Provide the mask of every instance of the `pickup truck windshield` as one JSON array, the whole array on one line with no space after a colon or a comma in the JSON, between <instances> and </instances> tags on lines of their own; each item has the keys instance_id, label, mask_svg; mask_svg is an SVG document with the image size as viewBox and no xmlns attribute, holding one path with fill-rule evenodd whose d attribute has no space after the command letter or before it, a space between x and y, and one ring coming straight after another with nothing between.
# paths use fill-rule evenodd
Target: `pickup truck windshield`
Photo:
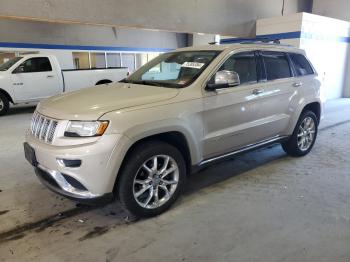
<instances>
[{"instance_id":1,"label":"pickup truck windshield","mask_svg":"<svg viewBox=\"0 0 350 262\"><path fill-rule=\"evenodd\" d=\"M24 57L15 57L0 65L0 71L6 71L21 59Z\"/></svg>"},{"instance_id":2,"label":"pickup truck windshield","mask_svg":"<svg viewBox=\"0 0 350 262\"><path fill-rule=\"evenodd\" d=\"M181 88L187 86L197 79L199 76L220 52L221 51L184 51L180 52L175 52L162 54L143 66L127 78L123 80L123 82L148 85L153 85L167 87Z\"/></svg>"}]
</instances>

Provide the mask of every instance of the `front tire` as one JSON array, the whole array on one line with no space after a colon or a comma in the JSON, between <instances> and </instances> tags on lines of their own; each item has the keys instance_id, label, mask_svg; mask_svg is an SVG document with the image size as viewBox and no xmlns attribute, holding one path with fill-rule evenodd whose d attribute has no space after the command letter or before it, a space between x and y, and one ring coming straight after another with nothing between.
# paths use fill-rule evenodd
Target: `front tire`
<instances>
[{"instance_id":1,"label":"front tire","mask_svg":"<svg viewBox=\"0 0 350 262\"><path fill-rule=\"evenodd\" d=\"M301 115L299 119L292 135L287 142L282 143L282 147L286 153L294 157L299 157L307 155L313 147L317 137L318 129L318 120L315 114L311 111L304 111Z\"/></svg>"},{"instance_id":2,"label":"front tire","mask_svg":"<svg viewBox=\"0 0 350 262\"><path fill-rule=\"evenodd\" d=\"M4 94L0 93L0 116L7 114L7 113L9 109L9 101L8 99Z\"/></svg>"},{"instance_id":3,"label":"front tire","mask_svg":"<svg viewBox=\"0 0 350 262\"><path fill-rule=\"evenodd\" d=\"M137 217L148 217L155 216L164 212L174 203L181 193L185 184L186 176L186 165L183 157L179 150L173 146L163 142L152 141L143 143L134 148L125 160L125 164L121 170L118 185L118 192L120 201L122 205L128 212Z\"/></svg>"}]
</instances>

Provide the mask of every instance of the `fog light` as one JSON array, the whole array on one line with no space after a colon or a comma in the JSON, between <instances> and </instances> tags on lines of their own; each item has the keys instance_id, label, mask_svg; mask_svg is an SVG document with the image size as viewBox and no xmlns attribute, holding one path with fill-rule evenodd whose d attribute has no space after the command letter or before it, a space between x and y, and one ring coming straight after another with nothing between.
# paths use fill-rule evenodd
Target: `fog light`
<instances>
[{"instance_id":1,"label":"fog light","mask_svg":"<svg viewBox=\"0 0 350 262\"><path fill-rule=\"evenodd\" d=\"M77 168L81 166L82 161L80 160L75 160L61 159L57 159L58 164L62 167Z\"/></svg>"}]
</instances>

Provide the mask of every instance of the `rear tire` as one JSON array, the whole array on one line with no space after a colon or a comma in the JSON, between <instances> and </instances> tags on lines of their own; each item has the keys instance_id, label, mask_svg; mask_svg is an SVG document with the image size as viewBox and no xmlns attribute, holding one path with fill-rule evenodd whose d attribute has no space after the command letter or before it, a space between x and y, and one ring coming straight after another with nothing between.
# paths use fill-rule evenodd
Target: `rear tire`
<instances>
[{"instance_id":1,"label":"rear tire","mask_svg":"<svg viewBox=\"0 0 350 262\"><path fill-rule=\"evenodd\" d=\"M124 209L134 216L139 217L149 217L159 215L168 209L176 200L180 195L184 187L186 178L186 165L183 157L177 148L169 144L158 141L151 141L140 144L132 150L125 160L124 165L119 175L118 188L119 199Z\"/></svg>"},{"instance_id":2,"label":"rear tire","mask_svg":"<svg viewBox=\"0 0 350 262\"><path fill-rule=\"evenodd\" d=\"M7 97L2 93L0 93L0 116L2 116L6 114L7 114L7 113L9 109L9 101Z\"/></svg>"},{"instance_id":3,"label":"rear tire","mask_svg":"<svg viewBox=\"0 0 350 262\"><path fill-rule=\"evenodd\" d=\"M292 135L287 142L282 143L282 147L287 154L294 157L299 157L307 155L312 149L316 140L318 131L318 120L315 114L311 111L304 111L300 116Z\"/></svg>"}]
</instances>

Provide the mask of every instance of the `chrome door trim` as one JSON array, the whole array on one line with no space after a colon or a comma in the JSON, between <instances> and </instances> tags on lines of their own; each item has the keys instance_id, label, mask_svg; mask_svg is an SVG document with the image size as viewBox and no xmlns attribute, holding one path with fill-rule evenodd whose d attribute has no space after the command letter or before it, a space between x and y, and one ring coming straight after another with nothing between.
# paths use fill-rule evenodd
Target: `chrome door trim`
<instances>
[{"instance_id":1,"label":"chrome door trim","mask_svg":"<svg viewBox=\"0 0 350 262\"><path fill-rule=\"evenodd\" d=\"M239 149L228 153L211 158L204 160L198 164L199 167L219 160L222 159L236 155L247 151L252 150L257 148L262 147L269 144L276 143L288 137L286 136L279 136L279 135L253 144L250 144Z\"/></svg>"}]
</instances>

